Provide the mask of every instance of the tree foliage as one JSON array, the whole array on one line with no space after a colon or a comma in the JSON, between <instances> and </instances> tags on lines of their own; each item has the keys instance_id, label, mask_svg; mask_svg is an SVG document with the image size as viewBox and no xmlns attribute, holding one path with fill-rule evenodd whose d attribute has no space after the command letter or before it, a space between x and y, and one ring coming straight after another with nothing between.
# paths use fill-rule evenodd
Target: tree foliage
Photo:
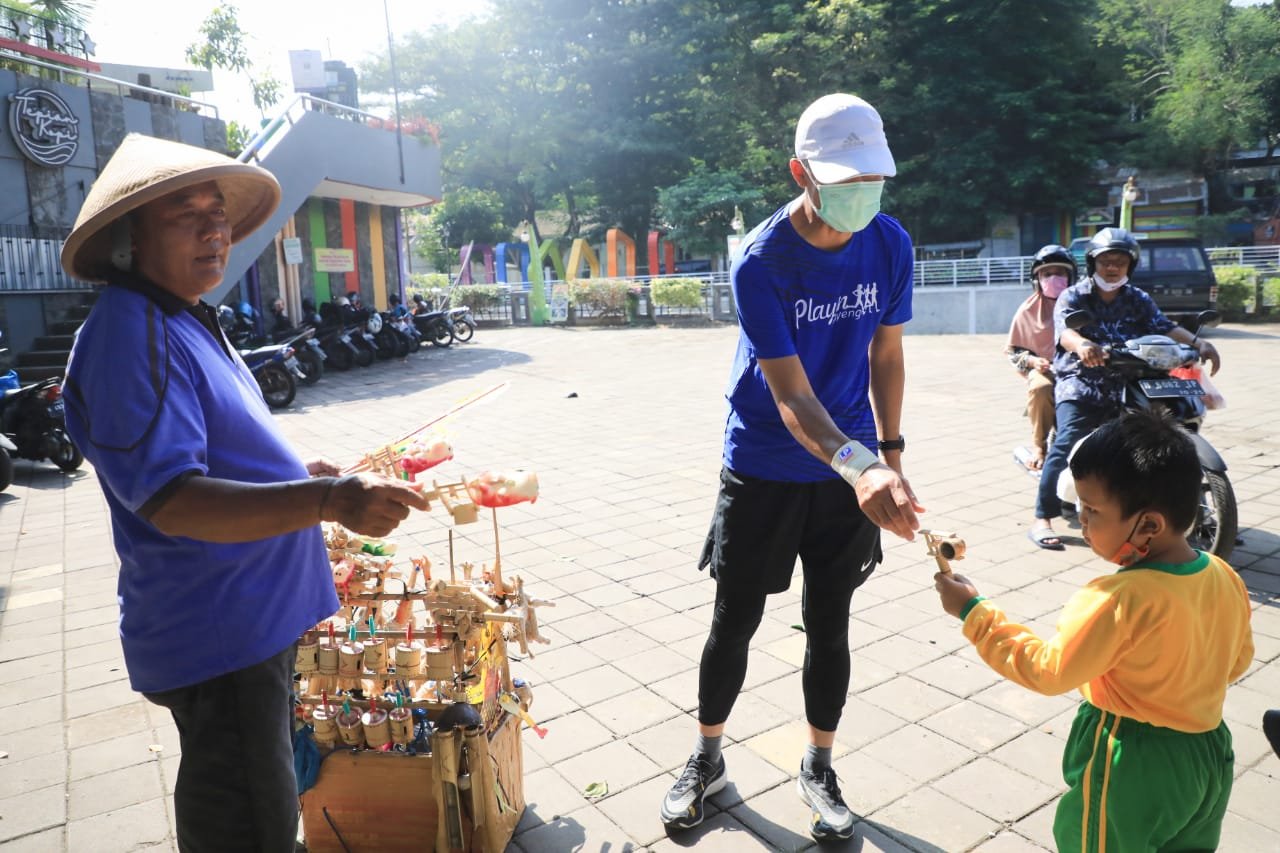
<instances>
[{"instance_id":1,"label":"tree foliage","mask_svg":"<svg viewBox=\"0 0 1280 853\"><path fill-rule=\"evenodd\" d=\"M674 185L659 191L657 216L659 224L670 233L668 237L695 255L705 256L724 251L726 234L733 233L731 222L736 208L741 209L748 222L765 213L760 204L763 198L761 191L735 170L711 171L699 162L690 175Z\"/></svg>"},{"instance_id":2,"label":"tree foliage","mask_svg":"<svg viewBox=\"0 0 1280 853\"><path fill-rule=\"evenodd\" d=\"M265 119L267 110L280 100L282 89L280 83L269 70L258 66L249 55L249 35L239 24L238 11L233 4L216 6L200 25L200 39L187 46L185 55L192 63L210 70L216 67L246 76L249 81L255 106Z\"/></svg>"},{"instance_id":3,"label":"tree foliage","mask_svg":"<svg viewBox=\"0 0 1280 853\"><path fill-rule=\"evenodd\" d=\"M445 192L442 202L432 207L424 217L420 215L412 221L415 251L430 262L437 270L446 270L457 262L459 248L473 241L479 244L491 245L510 239L510 229L503 224L502 201L496 192L463 187Z\"/></svg>"},{"instance_id":4,"label":"tree foliage","mask_svg":"<svg viewBox=\"0 0 1280 853\"><path fill-rule=\"evenodd\" d=\"M559 210L568 237L600 238L607 227L619 226L639 240L654 225L668 226L693 253L721 248L734 202L742 205L751 225L797 192L787 170L796 119L808 102L830 91L853 91L878 106L899 168L886 190L884 208L902 220L919 243L979 238L993 219L1011 214L1056 214L1098 205L1097 163L1213 171L1237 146L1280 145L1280 11L1275 3L1238 8L1225 0L1053 0L1024 4L979 0L701 0L492 0L488 16L453 28L439 26L406 35L396 45L404 113L439 123L447 184L497 193L504 227L526 222L538 233L540 211ZM362 68L363 85L374 90L391 90L385 54Z\"/></svg>"}]
</instances>

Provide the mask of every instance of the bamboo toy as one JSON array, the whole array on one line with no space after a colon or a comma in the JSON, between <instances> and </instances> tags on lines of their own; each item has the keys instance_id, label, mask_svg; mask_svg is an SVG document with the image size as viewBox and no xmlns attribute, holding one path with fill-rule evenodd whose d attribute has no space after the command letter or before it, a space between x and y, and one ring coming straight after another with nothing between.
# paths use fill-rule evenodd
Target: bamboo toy
<instances>
[{"instance_id":1,"label":"bamboo toy","mask_svg":"<svg viewBox=\"0 0 1280 853\"><path fill-rule=\"evenodd\" d=\"M505 389L508 383L503 382L461 401L444 413L429 420L397 440L364 456L361 460L343 470L343 474L357 473L374 469L373 464L388 466L393 470L398 448L404 445L420 433L456 414L466 408ZM399 477L398 473L392 475Z\"/></svg>"},{"instance_id":2,"label":"bamboo toy","mask_svg":"<svg viewBox=\"0 0 1280 853\"><path fill-rule=\"evenodd\" d=\"M448 731L438 731L432 735L432 750L435 763L435 775L437 791L437 828L436 851L462 852L464 846L460 794L458 787L458 767L461 733L456 728Z\"/></svg>"},{"instance_id":3,"label":"bamboo toy","mask_svg":"<svg viewBox=\"0 0 1280 853\"><path fill-rule=\"evenodd\" d=\"M515 581L515 591L513 611L518 620L516 637L522 652L532 659L534 655L529 645L530 641L549 645L550 641L539 633L537 623L536 608L540 606L556 606L553 601L532 598L525 592L523 580L518 574Z\"/></svg>"},{"instance_id":4,"label":"bamboo toy","mask_svg":"<svg viewBox=\"0 0 1280 853\"><path fill-rule=\"evenodd\" d=\"M948 533L926 530L919 531L924 536L928 556L934 556L940 571L945 574L953 573L949 561L963 559L966 549L965 541L953 533Z\"/></svg>"}]
</instances>

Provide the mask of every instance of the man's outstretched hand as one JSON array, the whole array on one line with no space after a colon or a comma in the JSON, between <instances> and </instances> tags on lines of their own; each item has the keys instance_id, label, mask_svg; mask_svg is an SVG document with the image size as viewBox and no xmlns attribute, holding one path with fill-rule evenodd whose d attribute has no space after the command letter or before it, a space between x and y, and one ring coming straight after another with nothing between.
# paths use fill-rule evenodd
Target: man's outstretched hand
<instances>
[{"instance_id":1,"label":"man's outstretched hand","mask_svg":"<svg viewBox=\"0 0 1280 853\"><path fill-rule=\"evenodd\" d=\"M889 466L878 463L866 469L858 478L854 487L859 505L868 518L879 527L908 541L914 541L914 532L921 527L917 515L925 511L924 507L919 503L907 480Z\"/></svg>"},{"instance_id":2,"label":"man's outstretched hand","mask_svg":"<svg viewBox=\"0 0 1280 853\"><path fill-rule=\"evenodd\" d=\"M422 484L411 484L372 474L363 473L337 478L327 493L320 510L321 520L336 521L356 533L380 537L391 533L409 514L410 509L428 510L428 499L421 494Z\"/></svg>"}]
</instances>

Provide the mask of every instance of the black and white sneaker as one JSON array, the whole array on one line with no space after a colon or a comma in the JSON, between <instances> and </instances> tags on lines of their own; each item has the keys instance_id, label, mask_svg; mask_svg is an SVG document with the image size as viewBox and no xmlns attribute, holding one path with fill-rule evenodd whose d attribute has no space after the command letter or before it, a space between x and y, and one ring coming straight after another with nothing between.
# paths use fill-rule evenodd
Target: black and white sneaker
<instances>
[{"instance_id":1,"label":"black and white sneaker","mask_svg":"<svg viewBox=\"0 0 1280 853\"><path fill-rule=\"evenodd\" d=\"M700 754L695 754L690 757L681 776L668 792L662 804L660 813L662 822L671 829L689 829L701 823L704 818L704 799L722 790L727 784L726 766L722 754L714 766Z\"/></svg>"},{"instance_id":2,"label":"black and white sneaker","mask_svg":"<svg viewBox=\"0 0 1280 853\"><path fill-rule=\"evenodd\" d=\"M798 794L813 810L810 832L816 840L847 839L853 835L854 817L842 798L835 771L828 767L817 773L801 770L797 783Z\"/></svg>"}]
</instances>

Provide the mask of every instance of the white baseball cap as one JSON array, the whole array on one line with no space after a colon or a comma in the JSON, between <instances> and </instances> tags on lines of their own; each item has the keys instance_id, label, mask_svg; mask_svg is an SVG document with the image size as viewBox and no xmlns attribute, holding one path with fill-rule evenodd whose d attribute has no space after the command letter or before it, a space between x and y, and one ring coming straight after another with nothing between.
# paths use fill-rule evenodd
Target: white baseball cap
<instances>
[{"instance_id":1,"label":"white baseball cap","mask_svg":"<svg viewBox=\"0 0 1280 853\"><path fill-rule=\"evenodd\" d=\"M795 140L795 157L806 163L814 179L822 184L837 183L859 175L869 174L896 176L896 166L886 140L880 115L869 103L853 95L837 93L821 97L804 110L797 125Z\"/></svg>"}]
</instances>

